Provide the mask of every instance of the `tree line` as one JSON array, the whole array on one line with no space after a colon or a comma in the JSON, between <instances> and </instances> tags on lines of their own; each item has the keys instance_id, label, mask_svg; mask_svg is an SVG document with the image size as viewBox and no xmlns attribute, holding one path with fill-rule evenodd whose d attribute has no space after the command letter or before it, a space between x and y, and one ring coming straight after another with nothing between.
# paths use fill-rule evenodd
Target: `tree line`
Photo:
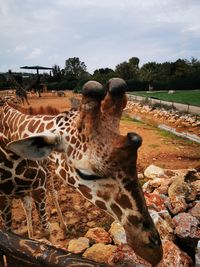
<instances>
[{"instance_id":1,"label":"tree line","mask_svg":"<svg viewBox=\"0 0 200 267\"><path fill-rule=\"evenodd\" d=\"M140 68L139 65L140 61L138 57L133 57L128 60L121 63L116 66L115 69L107 68L96 69L91 75L87 70L86 64L77 57L70 58L65 61L65 69L60 69L59 65L54 65L52 69L51 86L66 86L70 89L79 89L85 81L92 79L98 81L104 84L112 77L119 77L124 79L127 83L130 91L139 90L169 90L200 89L200 60L193 58L191 60L179 59L174 62L166 62L162 63L150 62L143 64Z\"/></svg>"},{"instance_id":2,"label":"tree line","mask_svg":"<svg viewBox=\"0 0 200 267\"><path fill-rule=\"evenodd\" d=\"M86 64L79 59L79 56L66 59L64 68L62 70L58 64L53 65L51 73L42 75L41 80L47 84L49 90L62 90L66 89L79 91L84 83L89 80L96 80L103 84L105 84L111 77L119 77L124 79L127 83L129 91L146 90L181 90L200 89L200 61L195 58L191 58L191 60L183 59L179 59L174 62L163 62L165 63L149 62L144 64L140 67L139 65L140 61L138 57L133 57L128 60L118 64L114 69L108 68L104 68L96 69L92 74L88 72ZM0 87L1 89L3 84L8 86L9 82L5 80L5 75L0 75Z\"/></svg>"}]
</instances>

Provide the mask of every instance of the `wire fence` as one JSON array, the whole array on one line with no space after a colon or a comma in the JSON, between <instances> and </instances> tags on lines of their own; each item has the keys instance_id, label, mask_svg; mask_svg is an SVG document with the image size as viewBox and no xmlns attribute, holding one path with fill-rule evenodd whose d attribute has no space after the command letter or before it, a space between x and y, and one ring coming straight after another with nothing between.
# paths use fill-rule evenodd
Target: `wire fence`
<instances>
[{"instance_id":1,"label":"wire fence","mask_svg":"<svg viewBox=\"0 0 200 267\"><path fill-rule=\"evenodd\" d=\"M200 107L191 105L189 104L185 104L179 103L172 101L166 101L149 97L140 96L136 95L128 94L128 100L130 101L143 102L151 105L154 104L154 105L157 104L161 107L168 107L172 109L176 109L180 111L182 111L188 113L193 113L199 115L200 115Z\"/></svg>"}]
</instances>

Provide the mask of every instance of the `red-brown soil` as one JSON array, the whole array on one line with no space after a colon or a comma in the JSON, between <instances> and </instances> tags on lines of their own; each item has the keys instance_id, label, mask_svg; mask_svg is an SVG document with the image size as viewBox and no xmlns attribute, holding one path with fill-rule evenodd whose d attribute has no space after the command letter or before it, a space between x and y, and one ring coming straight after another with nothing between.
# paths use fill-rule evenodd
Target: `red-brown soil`
<instances>
[{"instance_id":1,"label":"red-brown soil","mask_svg":"<svg viewBox=\"0 0 200 267\"><path fill-rule=\"evenodd\" d=\"M142 146L139 150L138 159L138 171L142 172L148 165L153 164L164 168L175 169L193 168L200 164L200 145L186 140L163 134L163 132L152 126L146 124L135 122L124 117L121 122L120 129L122 134L124 135L128 132L136 132L142 136L143 140ZM59 225L57 213L49 195L48 198L48 213L50 218L50 222L52 226L52 243L59 245L66 246L68 240L74 237L81 236L91 227L102 226L107 229L108 229L112 219L102 211L95 207L87 201L71 187L65 185L58 181L57 184L59 202L67 223L69 226L69 234L64 238ZM61 112L70 108L70 97L77 97L77 95L73 95L70 91L65 97L58 97L54 96L50 93L44 93L41 98L34 96L28 100L33 107L47 106L47 105L58 108ZM26 234L26 222L24 213L19 199L13 202L13 227L16 233ZM42 238L41 228L36 211L34 207L33 216L33 222L35 238Z\"/></svg>"}]
</instances>

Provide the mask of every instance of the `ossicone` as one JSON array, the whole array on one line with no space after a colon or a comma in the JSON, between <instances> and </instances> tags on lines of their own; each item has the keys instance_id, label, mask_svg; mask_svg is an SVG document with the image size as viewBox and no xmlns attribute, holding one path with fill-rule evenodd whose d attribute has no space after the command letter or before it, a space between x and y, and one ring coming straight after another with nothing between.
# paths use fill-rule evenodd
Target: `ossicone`
<instances>
[{"instance_id":1,"label":"ossicone","mask_svg":"<svg viewBox=\"0 0 200 267\"><path fill-rule=\"evenodd\" d=\"M125 81L123 79L119 78L113 78L108 81L107 86L108 90L111 95L120 95L124 94L127 90L127 85Z\"/></svg>"},{"instance_id":2,"label":"ossicone","mask_svg":"<svg viewBox=\"0 0 200 267\"><path fill-rule=\"evenodd\" d=\"M105 97L106 91L106 90L101 83L94 81L89 81L85 83L82 88L82 92L83 96L87 97L96 98L100 100L101 100Z\"/></svg>"},{"instance_id":3,"label":"ossicone","mask_svg":"<svg viewBox=\"0 0 200 267\"><path fill-rule=\"evenodd\" d=\"M136 133L132 132L131 132L127 134L128 141L131 146L133 146L138 149L141 145L142 143L142 137Z\"/></svg>"}]
</instances>

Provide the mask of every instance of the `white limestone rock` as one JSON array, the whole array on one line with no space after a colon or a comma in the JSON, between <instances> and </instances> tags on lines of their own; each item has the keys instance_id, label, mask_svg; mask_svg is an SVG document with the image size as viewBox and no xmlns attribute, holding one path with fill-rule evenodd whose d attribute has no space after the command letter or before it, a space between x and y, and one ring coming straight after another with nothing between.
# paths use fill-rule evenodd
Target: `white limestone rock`
<instances>
[{"instance_id":1,"label":"white limestone rock","mask_svg":"<svg viewBox=\"0 0 200 267\"><path fill-rule=\"evenodd\" d=\"M165 175L164 169L160 168L160 167L153 165L151 165L147 167L144 172L145 177L151 179L159 178L163 178L167 177Z\"/></svg>"},{"instance_id":2,"label":"white limestone rock","mask_svg":"<svg viewBox=\"0 0 200 267\"><path fill-rule=\"evenodd\" d=\"M68 247L68 251L75 254L83 253L88 247L89 249L89 239L85 237L81 237L77 239L73 239L69 241Z\"/></svg>"},{"instance_id":3,"label":"white limestone rock","mask_svg":"<svg viewBox=\"0 0 200 267\"><path fill-rule=\"evenodd\" d=\"M111 224L111 226L109 232L111 237L112 237L113 240L116 245L119 245L127 243L125 230L124 229L121 224L115 221Z\"/></svg>"}]
</instances>

